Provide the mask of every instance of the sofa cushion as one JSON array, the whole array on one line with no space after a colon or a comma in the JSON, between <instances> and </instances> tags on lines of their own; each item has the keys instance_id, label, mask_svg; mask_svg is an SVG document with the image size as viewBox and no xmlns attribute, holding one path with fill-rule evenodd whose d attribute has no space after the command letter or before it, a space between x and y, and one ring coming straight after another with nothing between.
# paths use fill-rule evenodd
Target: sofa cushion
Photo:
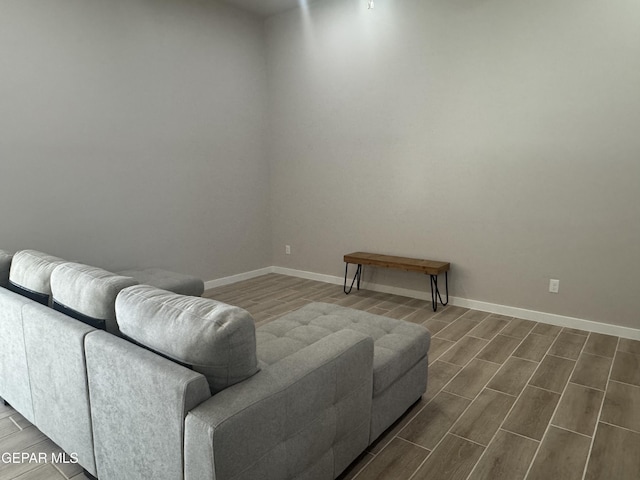
<instances>
[{"instance_id":1,"label":"sofa cushion","mask_svg":"<svg viewBox=\"0 0 640 480\"><path fill-rule=\"evenodd\" d=\"M254 322L250 314L243 309L205 298L183 296L145 285L127 287L119 293L116 300L116 314L121 332L134 341L166 357L188 366L205 375L214 394L253 375L258 371Z\"/></svg>"},{"instance_id":2,"label":"sofa cushion","mask_svg":"<svg viewBox=\"0 0 640 480\"><path fill-rule=\"evenodd\" d=\"M51 274L56 267L65 261L63 259L33 250L24 250L16 253L13 258L10 269L9 284L9 288L16 292L28 297L43 304L48 304L51 292L50 283Z\"/></svg>"},{"instance_id":3,"label":"sofa cushion","mask_svg":"<svg viewBox=\"0 0 640 480\"><path fill-rule=\"evenodd\" d=\"M8 284L10 268L13 256L12 254L3 250L0 250L0 286L7 287Z\"/></svg>"},{"instance_id":4,"label":"sofa cushion","mask_svg":"<svg viewBox=\"0 0 640 480\"><path fill-rule=\"evenodd\" d=\"M51 274L51 287L54 308L96 328L102 329L115 334L119 333L115 313L115 302L117 294L124 288L138 284L135 279L118 275L99 268L77 263L68 262L58 265Z\"/></svg>"},{"instance_id":5,"label":"sofa cushion","mask_svg":"<svg viewBox=\"0 0 640 480\"><path fill-rule=\"evenodd\" d=\"M430 345L430 336L425 327L408 322L389 318L332 304L322 303L311 303L300 309L285 315L260 327L256 332L258 357L260 361L270 365L334 332L347 329L363 333L374 339L374 361L373 395L378 395L425 357Z\"/></svg>"}]
</instances>

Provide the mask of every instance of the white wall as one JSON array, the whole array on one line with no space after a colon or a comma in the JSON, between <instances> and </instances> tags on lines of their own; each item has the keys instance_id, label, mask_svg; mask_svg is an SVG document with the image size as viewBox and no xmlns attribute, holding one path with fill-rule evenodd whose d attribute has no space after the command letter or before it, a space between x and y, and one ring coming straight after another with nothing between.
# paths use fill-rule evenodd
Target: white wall
<instances>
[{"instance_id":1,"label":"white wall","mask_svg":"<svg viewBox=\"0 0 640 480\"><path fill-rule=\"evenodd\" d=\"M536 2L521 0L379 0L370 12L364 0L324 0L312 3L308 16L294 11L267 20L273 256L275 265L339 276L343 274L342 254L357 250L448 260L452 263L451 293L458 297L640 328L639 270L640 266L640 7L634 0L544 0ZM415 289L428 289L428 279L406 272L369 271L368 281ZM561 279L558 296L547 292L549 278ZM284 255L284 244L292 245L292 256Z\"/></svg>"},{"instance_id":2,"label":"white wall","mask_svg":"<svg viewBox=\"0 0 640 480\"><path fill-rule=\"evenodd\" d=\"M32 0L0 0L0 249L35 248L70 259L118 269L130 266L161 266L211 279L271 265L268 165L264 152L266 100L266 76L263 22L236 9L213 2L193 0L59 0L48 2Z\"/></svg>"}]
</instances>

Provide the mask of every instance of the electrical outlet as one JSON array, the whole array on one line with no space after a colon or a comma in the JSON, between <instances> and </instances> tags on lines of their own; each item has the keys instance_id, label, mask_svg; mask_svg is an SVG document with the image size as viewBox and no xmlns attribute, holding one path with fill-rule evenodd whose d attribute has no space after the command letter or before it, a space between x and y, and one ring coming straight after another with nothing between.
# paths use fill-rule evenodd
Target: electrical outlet
<instances>
[{"instance_id":1,"label":"electrical outlet","mask_svg":"<svg viewBox=\"0 0 640 480\"><path fill-rule=\"evenodd\" d=\"M290 255L291 253L291 246L289 245L285 245L285 254Z\"/></svg>"},{"instance_id":2,"label":"electrical outlet","mask_svg":"<svg viewBox=\"0 0 640 480\"><path fill-rule=\"evenodd\" d=\"M557 279L550 279L549 284L549 292L552 293L558 293L559 291L559 280Z\"/></svg>"}]
</instances>

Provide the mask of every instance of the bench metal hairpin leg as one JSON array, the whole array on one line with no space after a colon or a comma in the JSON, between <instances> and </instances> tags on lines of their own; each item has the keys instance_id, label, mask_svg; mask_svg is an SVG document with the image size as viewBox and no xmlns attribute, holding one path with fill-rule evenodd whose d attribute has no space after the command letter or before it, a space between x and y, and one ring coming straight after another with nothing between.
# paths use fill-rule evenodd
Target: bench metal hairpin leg
<instances>
[{"instance_id":1,"label":"bench metal hairpin leg","mask_svg":"<svg viewBox=\"0 0 640 480\"><path fill-rule=\"evenodd\" d=\"M438 279L437 275L430 275L430 282L431 292L432 306L434 313L437 309L437 300L439 299L440 303L445 307L448 303L449 299L448 288L448 272L445 272L445 280L446 298L446 302L443 302L442 297L439 291L438 284Z\"/></svg>"},{"instance_id":2,"label":"bench metal hairpin leg","mask_svg":"<svg viewBox=\"0 0 640 480\"><path fill-rule=\"evenodd\" d=\"M360 288L360 282L362 271L362 265L358 264L354 277L348 290L346 286L347 284L347 278L349 263L345 263L345 276L343 289L345 294L349 294L351 291L357 279L357 290L361 289Z\"/></svg>"}]
</instances>

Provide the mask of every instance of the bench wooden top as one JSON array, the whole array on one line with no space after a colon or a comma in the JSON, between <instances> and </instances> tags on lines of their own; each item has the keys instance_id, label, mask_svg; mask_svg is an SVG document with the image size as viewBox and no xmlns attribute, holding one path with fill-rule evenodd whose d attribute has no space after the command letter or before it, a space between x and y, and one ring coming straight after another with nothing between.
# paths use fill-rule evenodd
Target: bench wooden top
<instances>
[{"instance_id":1,"label":"bench wooden top","mask_svg":"<svg viewBox=\"0 0 640 480\"><path fill-rule=\"evenodd\" d=\"M409 271L416 271L431 275L437 275L448 271L450 267L450 262L445 262L395 256L385 255L363 252L354 252L344 256L344 262L349 263L399 269Z\"/></svg>"}]
</instances>

